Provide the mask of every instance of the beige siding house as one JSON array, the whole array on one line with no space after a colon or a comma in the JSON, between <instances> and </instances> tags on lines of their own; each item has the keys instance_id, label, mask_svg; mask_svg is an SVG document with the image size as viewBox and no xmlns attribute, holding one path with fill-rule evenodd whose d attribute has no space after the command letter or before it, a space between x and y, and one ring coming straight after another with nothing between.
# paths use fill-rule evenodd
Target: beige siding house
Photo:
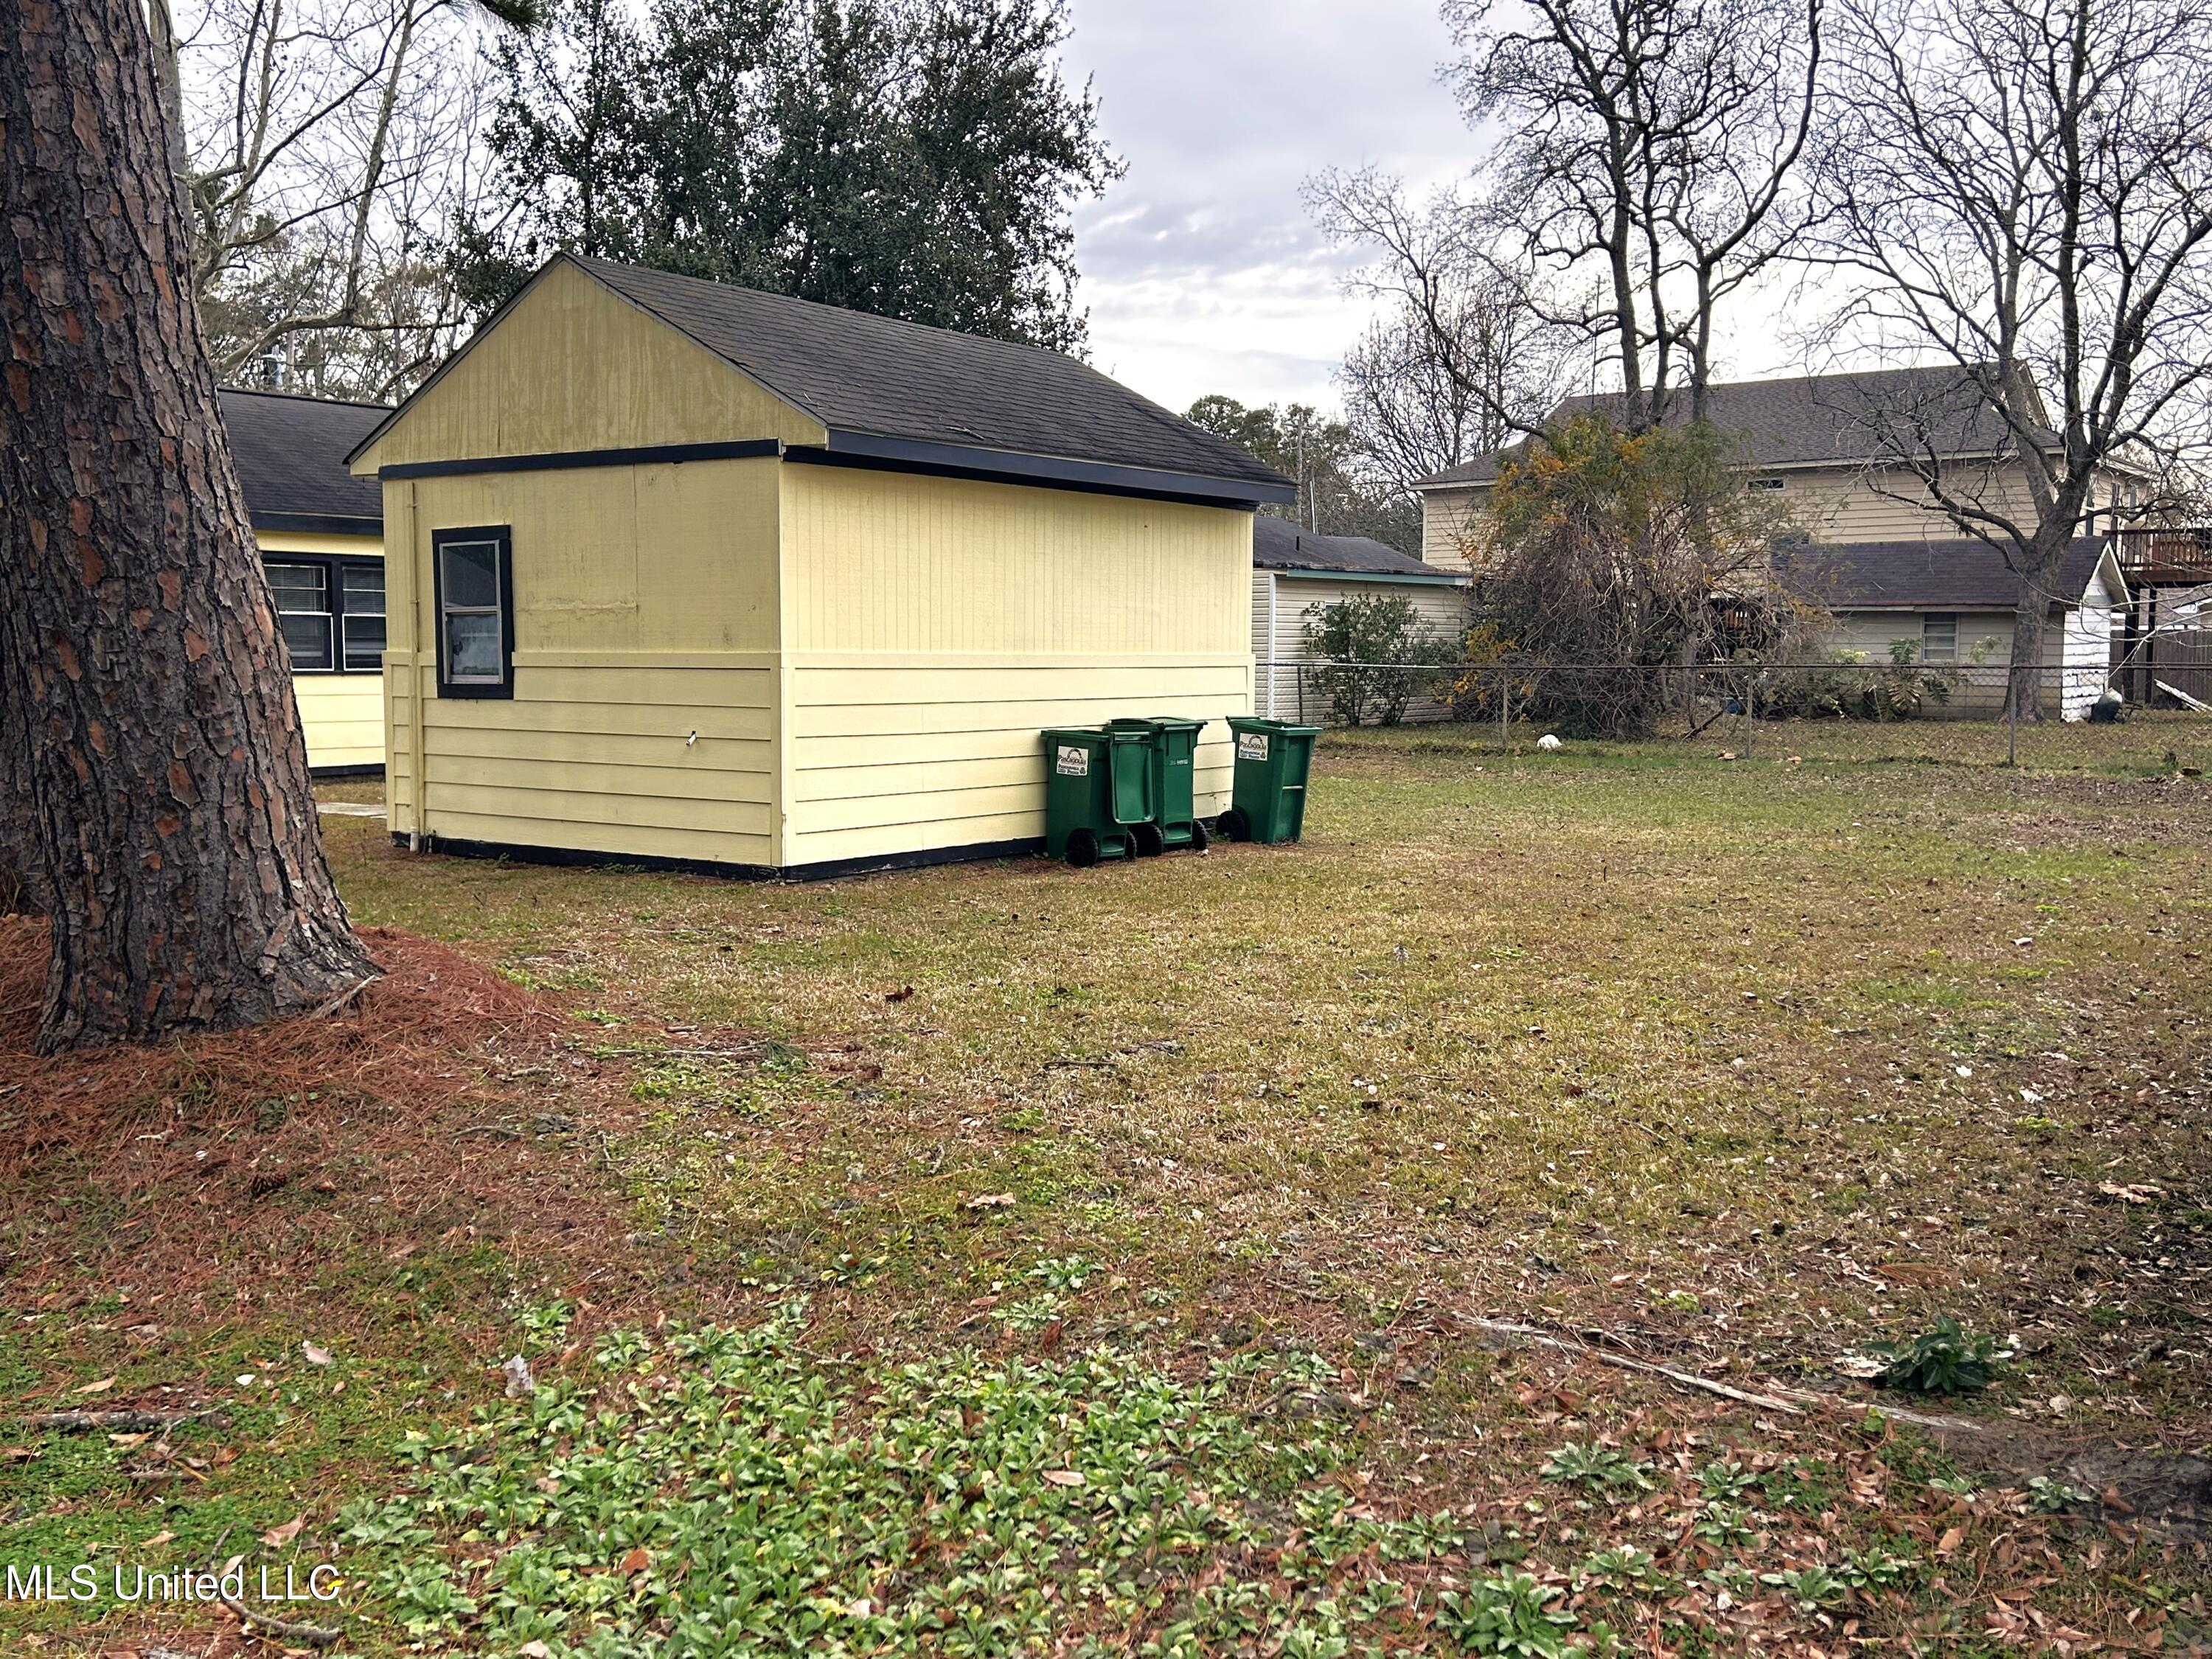
<instances>
[{"instance_id":1,"label":"beige siding house","mask_svg":"<svg viewBox=\"0 0 2212 1659\"><path fill-rule=\"evenodd\" d=\"M1890 458L1928 449L1939 456L1946 490L1954 497L2033 520L2027 479L2009 429L1954 369L1917 368L1726 384L1711 388L1711 419L1741 437L1744 480L1808 535L1811 544L1793 553L1794 582L1835 609L1842 647L1887 660L1893 640L1910 640L1923 662L1958 665L1966 693L1951 705L1954 712L1984 713L2001 704L2019 585L1996 550L1961 531L1936 504L1923 478ZM2045 688L2046 700L2077 717L2103 689L2130 596L2108 538L2081 537L2075 544L2051 608L2045 663L2067 670ZM1443 570L1468 571L1480 559L1481 507L1511 450L1423 479L1424 561ZM2098 488L2096 510L2124 509L2136 503L2144 481L2117 471ZM1568 398L1553 415L1555 421L1604 410L1610 398Z\"/></svg>"},{"instance_id":2,"label":"beige siding house","mask_svg":"<svg viewBox=\"0 0 2212 1659\"><path fill-rule=\"evenodd\" d=\"M1231 781L1225 714L1249 712L1251 526L1255 506L1291 497L1288 479L1066 356L691 279L562 255L550 264L355 453L355 471L381 483L391 567L386 714L392 830L412 844L542 857L663 860L737 872L813 874L1028 850L1044 835L1042 729L1127 714L1177 714L1207 719L1196 776L1200 812L1220 811Z\"/></svg>"},{"instance_id":3,"label":"beige siding house","mask_svg":"<svg viewBox=\"0 0 2212 1659\"><path fill-rule=\"evenodd\" d=\"M1303 629L1310 615L1340 600L1384 593L1407 599L1430 632L1455 641L1466 630L1471 579L1462 572L1439 570L1369 538L1317 536L1281 519L1260 514L1254 520L1252 592L1252 647L1255 665L1255 712L1261 716L1316 724L1327 719L1326 700L1319 693ZM1433 699L1413 704L1407 719L1440 719L1446 711Z\"/></svg>"},{"instance_id":4,"label":"beige siding house","mask_svg":"<svg viewBox=\"0 0 2212 1659\"><path fill-rule=\"evenodd\" d=\"M346 457L392 410L386 405L337 401L263 390L225 389L219 395L236 469L291 659L295 692L311 769L320 777L367 775L380 771L384 759L384 580L381 493L373 481L356 478L347 470Z\"/></svg>"}]
</instances>

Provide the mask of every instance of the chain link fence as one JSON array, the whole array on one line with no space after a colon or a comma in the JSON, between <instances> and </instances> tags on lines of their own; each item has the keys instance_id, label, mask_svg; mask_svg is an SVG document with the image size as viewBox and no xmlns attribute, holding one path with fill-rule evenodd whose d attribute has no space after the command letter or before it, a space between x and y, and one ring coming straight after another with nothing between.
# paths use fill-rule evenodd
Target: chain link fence
<instances>
[{"instance_id":1,"label":"chain link fence","mask_svg":"<svg viewBox=\"0 0 2212 1659\"><path fill-rule=\"evenodd\" d=\"M2125 672L2075 663L2019 671L2024 691L2016 712L2006 695L2011 673L2003 664L1735 663L1689 666L1504 664L1452 666L1260 659L1256 665L1256 712L1263 716L1330 726L1382 727L1472 749L1528 750L1548 734L1569 744L1732 758L1844 762L1911 761L2134 772L2198 772L2212 762L2212 705L2181 686L2151 680L2148 706L2131 702L2120 688L2136 689Z\"/></svg>"}]
</instances>

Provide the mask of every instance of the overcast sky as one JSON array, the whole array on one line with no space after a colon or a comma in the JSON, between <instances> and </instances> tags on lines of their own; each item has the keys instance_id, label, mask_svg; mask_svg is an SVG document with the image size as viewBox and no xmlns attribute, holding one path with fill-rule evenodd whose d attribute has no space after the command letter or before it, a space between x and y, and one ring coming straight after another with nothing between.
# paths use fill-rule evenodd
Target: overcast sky
<instances>
[{"instance_id":1,"label":"overcast sky","mask_svg":"<svg viewBox=\"0 0 2212 1659\"><path fill-rule=\"evenodd\" d=\"M1310 222L1299 196L1302 181L1325 168L1375 163L1425 190L1466 177L1480 152L1437 70L1457 54L1431 0L1073 0L1073 33L1064 51L1070 80L1092 79L1106 138L1128 164L1126 177L1076 213L1079 302L1090 311L1091 357L1099 368L1177 410L1212 391L1254 404L1294 399L1328 408L1337 403L1330 375L1369 316L1369 301L1342 291L1342 278L1360 258L1330 247ZM1779 288L1741 295L1723 318L1720 370L1729 378L1784 373L1797 361L1780 325L1790 308Z\"/></svg>"},{"instance_id":2,"label":"overcast sky","mask_svg":"<svg viewBox=\"0 0 2212 1659\"><path fill-rule=\"evenodd\" d=\"M1366 318L1366 301L1342 293L1341 278L1355 259L1332 250L1310 222L1298 195L1303 179L1325 168L1375 162L1425 185L1460 174L1471 161L1472 140L1436 70L1453 52L1432 0L1073 0L1074 33L1065 51L1070 79L1092 78L1108 141L1128 163L1127 176L1077 213L1079 303L1090 311L1091 357L1099 368L1176 410L1210 391L1251 402L1334 402L1329 375Z\"/></svg>"}]
</instances>

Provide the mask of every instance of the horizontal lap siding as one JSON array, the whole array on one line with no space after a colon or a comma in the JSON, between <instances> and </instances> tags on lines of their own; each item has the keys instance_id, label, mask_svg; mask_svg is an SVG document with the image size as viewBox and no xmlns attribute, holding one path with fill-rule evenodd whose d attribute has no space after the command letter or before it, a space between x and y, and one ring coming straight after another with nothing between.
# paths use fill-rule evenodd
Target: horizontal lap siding
<instances>
[{"instance_id":1,"label":"horizontal lap siding","mask_svg":"<svg viewBox=\"0 0 2212 1659\"><path fill-rule=\"evenodd\" d=\"M310 766L317 769L380 766L385 761L383 684L380 673L357 672L343 674L297 674L293 683Z\"/></svg>"},{"instance_id":2,"label":"horizontal lap siding","mask_svg":"<svg viewBox=\"0 0 2212 1659\"><path fill-rule=\"evenodd\" d=\"M1127 670L1075 666L1046 671L981 661L892 671L799 659L793 664L793 775L790 830L805 863L1042 836L1045 774L1041 731L1048 726L1092 725L1117 715L1174 714L1207 720L1196 758L1194 789L1200 811L1210 815L1225 806L1233 766L1224 714L1243 712L1249 702L1249 669L1242 655L1226 655L1212 663L1155 664L1133 682Z\"/></svg>"},{"instance_id":3,"label":"horizontal lap siding","mask_svg":"<svg viewBox=\"0 0 2212 1659\"><path fill-rule=\"evenodd\" d=\"M512 699L456 699L435 695L434 653L421 657L422 765L416 760L407 672L397 668L389 706L394 830L414 830L419 793L422 825L433 836L606 854L767 866L775 858L779 662L775 647L776 462L764 459L417 480L387 484L387 527L395 522L394 495L406 492L412 544L405 638L434 638L428 611L431 538L440 526L511 526L516 632Z\"/></svg>"},{"instance_id":4,"label":"horizontal lap siding","mask_svg":"<svg viewBox=\"0 0 2212 1659\"><path fill-rule=\"evenodd\" d=\"M639 855L683 857L763 865L771 861L775 668L769 660L744 668L559 663L541 653L529 666L518 660L513 701L433 699L425 708L430 830L441 836Z\"/></svg>"},{"instance_id":5,"label":"horizontal lap siding","mask_svg":"<svg viewBox=\"0 0 2212 1659\"><path fill-rule=\"evenodd\" d=\"M1043 836L1042 728L1127 715L1177 714L1206 720L1194 781L1201 812L1225 805L1231 765L1224 715L1250 709L1250 516L1238 512L1069 492L793 466L786 469L783 507L788 714L787 863L886 857Z\"/></svg>"}]
</instances>

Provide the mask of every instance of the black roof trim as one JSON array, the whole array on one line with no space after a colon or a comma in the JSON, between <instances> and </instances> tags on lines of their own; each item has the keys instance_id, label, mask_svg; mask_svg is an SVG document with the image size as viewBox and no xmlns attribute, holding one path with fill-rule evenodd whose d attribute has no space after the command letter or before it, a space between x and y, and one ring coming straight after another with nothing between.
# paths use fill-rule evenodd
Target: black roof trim
<instances>
[{"instance_id":1,"label":"black roof trim","mask_svg":"<svg viewBox=\"0 0 2212 1659\"><path fill-rule=\"evenodd\" d=\"M784 449L782 441L773 438L513 455L395 464L379 468L378 478L394 480L619 466L776 456Z\"/></svg>"},{"instance_id":2,"label":"black roof trim","mask_svg":"<svg viewBox=\"0 0 2212 1659\"><path fill-rule=\"evenodd\" d=\"M382 517L271 512L249 514L251 528L282 533L322 534L381 538Z\"/></svg>"},{"instance_id":3,"label":"black roof trim","mask_svg":"<svg viewBox=\"0 0 2212 1659\"><path fill-rule=\"evenodd\" d=\"M826 449L793 446L787 450L787 459L819 464L843 465L1231 507L1255 507L1261 502L1288 502L1296 499L1295 487L1173 471L833 429Z\"/></svg>"}]
</instances>

